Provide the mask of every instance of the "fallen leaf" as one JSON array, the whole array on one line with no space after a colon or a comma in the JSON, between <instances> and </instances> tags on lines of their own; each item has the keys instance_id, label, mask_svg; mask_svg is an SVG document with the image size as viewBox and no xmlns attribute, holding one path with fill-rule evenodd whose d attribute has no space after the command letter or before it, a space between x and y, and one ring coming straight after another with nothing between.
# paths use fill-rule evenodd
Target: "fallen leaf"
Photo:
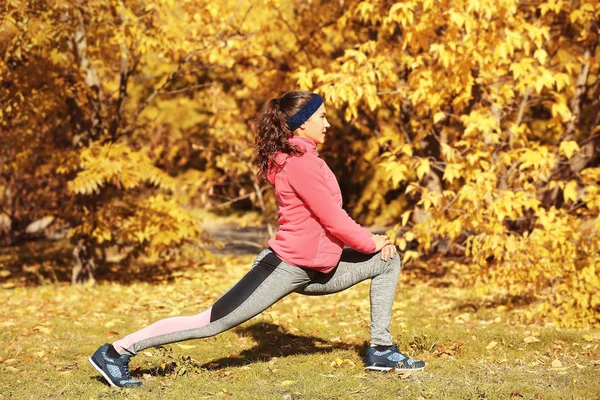
<instances>
[{"instance_id":1,"label":"fallen leaf","mask_svg":"<svg viewBox=\"0 0 600 400\"><path fill-rule=\"evenodd\" d=\"M183 349L187 350L197 347L194 345L185 345L177 343L178 346Z\"/></svg>"},{"instance_id":2,"label":"fallen leaf","mask_svg":"<svg viewBox=\"0 0 600 400\"><path fill-rule=\"evenodd\" d=\"M561 368L563 365L561 361L557 359L555 359L551 364L552 367L555 368Z\"/></svg>"},{"instance_id":3,"label":"fallen leaf","mask_svg":"<svg viewBox=\"0 0 600 400\"><path fill-rule=\"evenodd\" d=\"M533 336L527 336L529 337L525 337L524 340L525 343L532 343L539 342L541 341L537 338Z\"/></svg>"},{"instance_id":4,"label":"fallen leaf","mask_svg":"<svg viewBox=\"0 0 600 400\"><path fill-rule=\"evenodd\" d=\"M75 362L71 364L61 365L55 365L55 370L60 372L69 371L75 370L78 369L78 364L79 363Z\"/></svg>"},{"instance_id":5,"label":"fallen leaf","mask_svg":"<svg viewBox=\"0 0 600 400\"><path fill-rule=\"evenodd\" d=\"M490 350L494 348L498 345L498 343L494 341L491 342L487 345L485 349L488 350Z\"/></svg>"},{"instance_id":6,"label":"fallen leaf","mask_svg":"<svg viewBox=\"0 0 600 400\"><path fill-rule=\"evenodd\" d=\"M587 334L583 336L583 339L589 342L598 341L600 341L600 333L596 333L592 334Z\"/></svg>"},{"instance_id":7,"label":"fallen leaf","mask_svg":"<svg viewBox=\"0 0 600 400\"><path fill-rule=\"evenodd\" d=\"M38 324L39 325L35 325L32 329L34 331L40 332L44 334L49 335L50 334L52 330L44 325Z\"/></svg>"},{"instance_id":8,"label":"fallen leaf","mask_svg":"<svg viewBox=\"0 0 600 400\"><path fill-rule=\"evenodd\" d=\"M341 358L336 358L335 360L330 363L330 366L334 368L336 368L340 366L343 362Z\"/></svg>"},{"instance_id":9,"label":"fallen leaf","mask_svg":"<svg viewBox=\"0 0 600 400\"><path fill-rule=\"evenodd\" d=\"M470 321L470 319L471 315L468 313L463 313L455 317L455 323L463 324L468 321Z\"/></svg>"}]
</instances>

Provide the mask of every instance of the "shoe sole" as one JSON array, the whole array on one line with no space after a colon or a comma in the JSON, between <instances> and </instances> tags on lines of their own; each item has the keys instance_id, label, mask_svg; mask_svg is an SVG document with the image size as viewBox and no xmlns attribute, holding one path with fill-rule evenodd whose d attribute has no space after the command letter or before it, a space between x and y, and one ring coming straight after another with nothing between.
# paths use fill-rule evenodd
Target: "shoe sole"
<instances>
[{"instance_id":1,"label":"shoe sole","mask_svg":"<svg viewBox=\"0 0 600 400\"><path fill-rule=\"evenodd\" d=\"M393 370L395 371L402 372L420 371L424 369L424 367L416 368L403 368L385 367L371 366L369 367L365 367L365 370L377 371L381 372L385 372Z\"/></svg>"},{"instance_id":2,"label":"shoe sole","mask_svg":"<svg viewBox=\"0 0 600 400\"><path fill-rule=\"evenodd\" d=\"M105 373L102 369L102 368L97 365L93 360L92 357L89 357L88 360L93 367L101 374L112 387L119 387L119 386L112 382L112 381Z\"/></svg>"}]
</instances>

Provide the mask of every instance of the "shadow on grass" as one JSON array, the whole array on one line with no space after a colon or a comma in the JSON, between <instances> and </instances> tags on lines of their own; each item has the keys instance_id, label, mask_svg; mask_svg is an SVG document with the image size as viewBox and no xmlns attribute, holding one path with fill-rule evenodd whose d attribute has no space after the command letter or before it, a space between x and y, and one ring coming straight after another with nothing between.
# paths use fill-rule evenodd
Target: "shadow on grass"
<instances>
[{"instance_id":1,"label":"shadow on grass","mask_svg":"<svg viewBox=\"0 0 600 400\"><path fill-rule=\"evenodd\" d=\"M335 350L352 350L361 353L365 353L368 346L366 342L362 345L339 342L332 342L313 336L304 336L288 333L282 330L279 325L261 322L249 326L239 327L233 330L236 334L254 339L257 343L253 348L242 351L234 357L225 357L217 360L213 360L202 365L202 368L211 370L229 367L241 366L258 361L264 362L276 357L286 357L296 355L306 355L322 353L329 353Z\"/></svg>"},{"instance_id":2,"label":"shadow on grass","mask_svg":"<svg viewBox=\"0 0 600 400\"><path fill-rule=\"evenodd\" d=\"M524 308L529 306L539 300L532 295L520 295L498 294L487 298L478 298L474 297L470 299L464 299L456 304L454 308L456 311L461 312L475 313L482 309L493 309L503 305L509 309Z\"/></svg>"},{"instance_id":3,"label":"shadow on grass","mask_svg":"<svg viewBox=\"0 0 600 400\"><path fill-rule=\"evenodd\" d=\"M153 376L178 375L185 373L198 373L202 370L216 371L226 368L244 366L256 362L266 362L274 358L286 357L296 355L326 354L338 350L352 350L362 355L366 354L369 343L365 342L361 345L338 342L332 342L313 336L296 335L283 331L279 325L261 322L248 326L234 328L233 332L241 336L253 338L257 343L253 348L244 350L231 356L209 361L202 364L188 355L174 355L169 347L157 346L158 350L162 353L163 365L149 368L136 368L132 370L132 377L142 377L145 373Z\"/></svg>"}]
</instances>

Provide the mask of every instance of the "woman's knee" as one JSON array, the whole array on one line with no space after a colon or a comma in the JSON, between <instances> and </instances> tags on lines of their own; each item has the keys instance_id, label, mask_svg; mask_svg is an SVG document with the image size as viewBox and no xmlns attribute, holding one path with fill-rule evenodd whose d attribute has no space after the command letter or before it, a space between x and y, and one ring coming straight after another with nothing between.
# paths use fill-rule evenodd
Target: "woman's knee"
<instances>
[{"instance_id":1,"label":"woman's knee","mask_svg":"<svg viewBox=\"0 0 600 400\"><path fill-rule=\"evenodd\" d=\"M392 273L399 274L402 268L401 260L401 256L399 254L395 254L393 257L386 261L387 260L382 260L378 255L380 263L381 263L383 272L386 273Z\"/></svg>"},{"instance_id":2,"label":"woman's knee","mask_svg":"<svg viewBox=\"0 0 600 400\"><path fill-rule=\"evenodd\" d=\"M392 265L393 270L397 272L399 274L402 268L401 258L400 254L395 254L393 258L389 260L389 261Z\"/></svg>"}]
</instances>

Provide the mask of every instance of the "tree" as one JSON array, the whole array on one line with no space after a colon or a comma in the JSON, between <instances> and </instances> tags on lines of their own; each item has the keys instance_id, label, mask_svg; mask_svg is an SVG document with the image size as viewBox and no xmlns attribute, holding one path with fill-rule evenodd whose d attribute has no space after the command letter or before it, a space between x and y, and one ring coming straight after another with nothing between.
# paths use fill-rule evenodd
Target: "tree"
<instances>
[{"instance_id":1,"label":"tree","mask_svg":"<svg viewBox=\"0 0 600 400\"><path fill-rule=\"evenodd\" d=\"M120 1L65 2L48 0L35 3L11 2L3 9L2 54L4 62L0 67L4 85L1 90L3 139L2 170L2 210L12 223L7 235L12 243L22 237L24 228L40 217L54 215L54 229L69 228L75 259L73 283L82 275L88 279L104 248L113 245L131 250L132 257L143 251L162 254L173 246L196 241L202 233L195 218L180 205L218 209L246 198L263 211L267 222L273 222L276 201L263 182L258 182L253 168L252 121L261 105L271 96L293 86L294 78L284 71L309 59L305 48L312 36L300 37L292 24L294 11L269 1L252 5L242 1L209 2L181 1L124 2ZM332 20L330 13L340 12L339 4L315 21L311 33L317 33ZM297 8L306 11L307 4Z\"/></svg>"},{"instance_id":2,"label":"tree","mask_svg":"<svg viewBox=\"0 0 600 400\"><path fill-rule=\"evenodd\" d=\"M370 139L368 158L380 164L358 204L359 209L397 223L394 231L402 248L416 236L421 251L428 255L438 250L468 257L466 281L483 283L482 288L504 287L511 296L542 296L548 300L542 313L550 314L566 325L600 322L599 215L598 193L600 128L600 102L598 18L600 7L597 1L567 2L559 1L523 3L517 1L479 2L417 0L393 4L381 1L354 2L337 24L346 34L347 47L329 69L303 69L296 74L303 87L317 87L336 107L345 107L345 119L362 130L379 132ZM390 205L383 189L389 181L388 192L395 196ZM402 228L412 218L412 227L402 235ZM405 260L417 253L408 251Z\"/></svg>"},{"instance_id":3,"label":"tree","mask_svg":"<svg viewBox=\"0 0 600 400\"><path fill-rule=\"evenodd\" d=\"M256 208L272 223L276 208L272 190L255 176L252 125L261 105L271 97L297 87L318 91L325 97L336 138L327 142L323 153L340 177L346 203L363 222L396 226L389 233L405 251L405 261L421 256L424 261L436 262L439 254L461 260L443 262L461 270L462 284L521 297L545 299L535 315L555 318L565 325L599 323L600 307L599 230L600 60L598 25L600 6L597 1L495 2L412 0L397 3L380 0L223 2L155 0L148 2L65 2L47 0L29 4L13 0L2 9L0 87L2 122L0 205L14 241L29 222L47 215L55 216L55 224L69 227L81 267L94 258L95 247L113 245L160 253L202 235L186 207L230 210Z\"/></svg>"}]
</instances>

